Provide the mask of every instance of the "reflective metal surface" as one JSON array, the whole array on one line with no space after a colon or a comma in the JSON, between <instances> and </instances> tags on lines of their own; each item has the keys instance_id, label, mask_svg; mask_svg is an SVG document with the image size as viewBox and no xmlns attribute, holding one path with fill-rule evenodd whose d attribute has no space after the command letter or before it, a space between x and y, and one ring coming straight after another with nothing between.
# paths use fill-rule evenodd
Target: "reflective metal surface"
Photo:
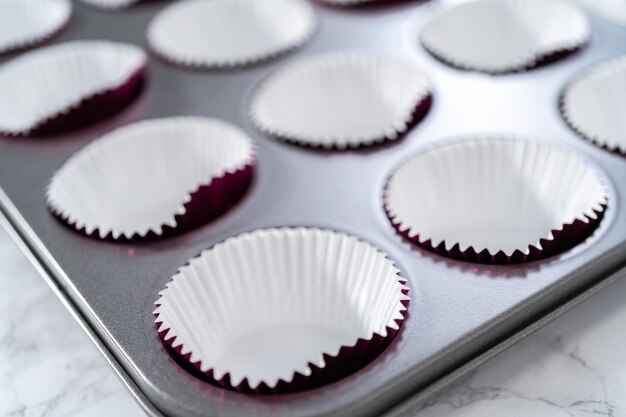
<instances>
[{"instance_id":1,"label":"reflective metal surface","mask_svg":"<svg viewBox=\"0 0 626 417\"><path fill-rule=\"evenodd\" d=\"M28 139L0 138L0 208L36 258L151 404L166 415L226 417L261 416L374 416L504 340L626 265L626 159L586 143L567 127L558 113L558 100L563 84L589 65L626 52L626 29L592 18L593 40L588 48L564 60L528 72L494 77L452 69L432 58L418 43L419 29L441 4L434 0L352 10L318 6L319 28L312 41L299 51L267 63L236 71L202 72L181 70L151 57L148 84L139 99L119 115L95 126L57 137ZM285 396L253 397L219 389L188 374L172 360L159 341L153 325L153 301L175 270L200 251L228 237L259 227L309 225L336 229L361 237L387 252L407 277L412 299L404 328L389 349L369 366L350 377L320 389ZM605 175L610 187L610 206L599 230L588 241L560 257L522 266L488 267L449 261L408 245L396 234L386 217L381 202L383 185L394 167L417 152L449 139L476 132L503 132L521 134L574 149L587 155ZM109 130L141 119L185 114L219 117L245 128L259 146L258 174L248 196L233 210L216 222L176 238L133 246L101 242L75 234L51 216L44 205L44 189L53 172L75 151ZM366 150L339 153L315 151L281 143L254 131L246 115L250 92L273 70L285 62L322 51L355 48L376 50L417 61L431 74L435 87L433 107L427 117L398 143ZM155 0L115 13L98 11L76 3L72 24L56 41L101 38L126 41L145 46L144 31L152 16L167 3Z\"/></svg>"}]
</instances>

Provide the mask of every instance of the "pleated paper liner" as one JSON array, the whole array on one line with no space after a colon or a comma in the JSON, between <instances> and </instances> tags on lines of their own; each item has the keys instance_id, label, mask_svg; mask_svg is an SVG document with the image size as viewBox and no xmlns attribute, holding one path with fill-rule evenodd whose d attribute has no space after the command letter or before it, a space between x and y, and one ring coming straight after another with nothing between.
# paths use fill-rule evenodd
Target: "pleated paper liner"
<instances>
[{"instance_id":1,"label":"pleated paper liner","mask_svg":"<svg viewBox=\"0 0 626 417\"><path fill-rule=\"evenodd\" d=\"M182 2L177 2L167 7L155 17L148 28L147 37L151 49L164 60L180 66L196 68L215 68L222 69L255 64L292 50L302 45L313 35L317 23L314 11L310 4L303 0L189 0Z\"/></svg>"},{"instance_id":2,"label":"pleated paper liner","mask_svg":"<svg viewBox=\"0 0 626 417\"><path fill-rule=\"evenodd\" d=\"M561 100L561 107L562 115L570 126L585 138L599 146L626 157L626 56L621 56L595 66L584 74L567 85Z\"/></svg>"},{"instance_id":3,"label":"pleated paper liner","mask_svg":"<svg viewBox=\"0 0 626 417\"><path fill-rule=\"evenodd\" d=\"M255 126L263 132L279 139L310 147L342 150L373 145L380 142L396 140L427 113L430 106L432 89L429 79L422 69L416 64L369 52L355 51L343 51L327 53L295 61L279 69L264 82L255 93L251 102L250 116Z\"/></svg>"},{"instance_id":4,"label":"pleated paper liner","mask_svg":"<svg viewBox=\"0 0 626 417\"><path fill-rule=\"evenodd\" d=\"M69 21L72 13L72 6L69 0L2 0L0 4L0 55L35 46L51 38L63 29Z\"/></svg>"},{"instance_id":5,"label":"pleated paper liner","mask_svg":"<svg viewBox=\"0 0 626 417\"><path fill-rule=\"evenodd\" d=\"M134 45L104 41L75 41L43 48L26 53L0 66L0 134L11 136L29 136L50 134L95 123L119 111L136 97L141 90L147 59L145 53Z\"/></svg>"},{"instance_id":6,"label":"pleated paper liner","mask_svg":"<svg viewBox=\"0 0 626 417\"><path fill-rule=\"evenodd\" d=\"M84 3L97 8L107 10L117 10L124 9L133 5L137 3L142 0L80 0Z\"/></svg>"},{"instance_id":7,"label":"pleated paper liner","mask_svg":"<svg viewBox=\"0 0 626 417\"><path fill-rule=\"evenodd\" d=\"M428 22L421 32L421 43L431 54L448 64L458 68L496 74L526 70L559 59L580 49L590 41L591 35L590 26L586 17L577 7L563 0L476 0L456 5L441 12Z\"/></svg>"},{"instance_id":8,"label":"pleated paper liner","mask_svg":"<svg viewBox=\"0 0 626 417\"><path fill-rule=\"evenodd\" d=\"M86 235L101 239L120 241L138 241L168 236L186 231L209 222L223 214L243 196L251 181L256 157L253 143L244 132L227 123L214 119L195 117L176 117L138 122L118 129L91 143L69 159L53 177L46 193L48 207L56 216L73 229Z\"/></svg>"},{"instance_id":9,"label":"pleated paper liner","mask_svg":"<svg viewBox=\"0 0 626 417\"><path fill-rule=\"evenodd\" d=\"M399 330L409 301L408 290L396 267L385 255L369 244L346 234L314 228L281 228L258 230L230 238L201 253L176 273L156 302L155 321L159 335L177 359L187 364L197 376L219 386L242 392L263 394L293 392L321 386L353 373L367 364L384 350Z\"/></svg>"},{"instance_id":10,"label":"pleated paper liner","mask_svg":"<svg viewBox=\"0 0 626 417\"><path fill-rule=\"evenodd\" d=\"M476 263L499 264L527 262L545 258L565 251L584 241L596 228L602 219L608 203L608 191L600 174L582 157L570 151L518 137L503 135L476 135L454 144L449 144L421 153L405 163L391 176L384 194L384 205L390 221L402 236L425 249L450 258Z\"/></svg>"}]
</instances>

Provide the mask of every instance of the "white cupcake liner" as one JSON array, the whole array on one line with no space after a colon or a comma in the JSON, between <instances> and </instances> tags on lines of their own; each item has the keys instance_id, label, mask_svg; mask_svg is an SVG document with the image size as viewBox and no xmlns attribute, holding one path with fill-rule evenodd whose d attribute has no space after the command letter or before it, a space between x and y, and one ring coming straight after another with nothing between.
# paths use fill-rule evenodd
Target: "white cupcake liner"
<instances>
[{"instance_id":1,"label":"white cupcake liner","mask_svg":"<svg viewBox=\"0 0 626 417\"><path fill-rule=\"evenodd\" d=\"M141 0L80 0L84 3L97 8L107 10L117 10L129 7L139 2Z\"/></svg>"},{"instance_id":2,"label":"white cupcake liner","mask_svg":"<svg viewBox=\"0 0 626 417\"><path fill-rule=\"evenodd\" d=\"M305 0L185 0L167 7L153 19L148 29L147 39L151 49L164 60L181 66L201 68L227 68L254 64L287 52L304 44L314 34L316 19L313 8Z\"/></svg>"},{"instance_id":3,"label":"white cupcake liner","mask_svg":"<svg viewBox=\"0 0 626 417\"><path fill-rule=\"evenodd\" d=\"M0 5L0 54L6 53L34 46L48 40L65 27L71 17L72 6L69 0L1 0Z\"/></svg>"},{"instance_id":4,"label":"white cupcake liner","mask_svg":"<svg viewBox=\"0 0 626 417\"><path fill-rule=\"evenodd\" d=\"M147 57L141 49L133 45L106 41L76 41L51 46L26 53L0 66L0 134L13 136L34 134L55 129L70 119L73 113L82 117L75 117L77 125L83 124L86 119L98 119L97 112L113 112L115 105L122 106L136 96L147 62ZM87 105L89 112L80 114L81 107ZM92 104L91 99L97 99Z\"/></svg>"},{"instance_id":5,"label":"white cupcake liner","mask_svg":"<svg viewBox=\"0 0 626 417\"><path fill-rule=\"evenodd\" d=\"M255 157L255 150L252 142L245 133L234 126L220 120L197 117L177 117L144 121L120 128L93 142L69 159L53 177L47 190L47 203L51 211L73 229L97 238L128 241L153 238L181 232L208 222L222 214L242 196L250 183Z\"/></svg>"},{"instance_id":6,"label":"white cupcake liner","mask_svg":"<svg viewBox=\"0 0 626 417\"><path fill-rule=\"evenodd\" d=\"M314 228L282 228L259 230L231 238L203 252L178 271L160 294L155 312L157 331L177 357L195 369L197 375L223 387L245 392L266 393L294 392L328 383L355 371L369 362L385 348L399 330L409 301L408 290L396 267L385 255L369 244L345 234Z\"/></svg>"},{"instance_id":7,"label":"white cupcake liner","mask_svg":"<svg viewBox=\"0 0 626 417\"><path fill-rule=\"evenodd\" d=\"M572 128L584 137L598 145L612 151L626 155L626 55L597 65L580 77L576 79L567 86L561 100L561 109L563 117Z\"/></svg>"},{"instance_id":8,"label":"white cupcake liner","mask_svg":"<svg viewBox=\"0 0 626 417\"><path fill-rule=\"evenodd\" d=\"M476 0L451 7L432 19L422 30L421 41L425 48L436 57L453 66L464 69L493 73L503 73L528 69L578 50L589 42L591 35L590 25L585 15L573 5L561 0Z\"/></svg>"},{"instance_id":9,"label":"white cupcake liner","mask_svg":"<svg viewBox=\"0 0 626 417\"><path fill-rule=\"evenodd\" d=\"M451 258L480 263L511 263L533 261L565 251L586 239L601 221L608 202L608 191L601 176L584 158L574 153L548 145L503 135L478 135L464 141L439 147L417 155L403 165L391 176L384 194L384 205L391 222L404 237L427 249Z\"/></svg>"},{"instance_id":10,"label":"white cupcake liner","mask_svg":"<svg viewBox=\"0 0 626 417\"><path fill-rule=\"evenodd\" d=\"M346 51L327 53L298 60L280 69L261 85L252 98L250 116L256 127L265 133L290 142L315 147L344 149L371 145L387 140L396 140L427 113L431 99L431 84L424 72L416 64L368 52Z\"/></svg>"}]
</instances>

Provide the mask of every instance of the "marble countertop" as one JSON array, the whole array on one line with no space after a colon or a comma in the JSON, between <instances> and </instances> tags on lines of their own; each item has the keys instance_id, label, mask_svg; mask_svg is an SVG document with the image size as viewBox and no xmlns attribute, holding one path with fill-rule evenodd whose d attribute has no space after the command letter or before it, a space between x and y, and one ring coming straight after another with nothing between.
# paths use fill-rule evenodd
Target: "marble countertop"
<instances>
[{"instance_id":1,"label":"marble countertop","mask_svg":"<svg viewBox=\"0 0 626 417\"><path fill-rule=\"evenodd\" d=\"M482 366L415 413L415 417L486 417L601 416L626 417L626 279L614 284L576 308ZM4 231L0 229L0 379L0 417L63 416L143 416L142 412L82 331Z\"/></svg>"}]
</instances>

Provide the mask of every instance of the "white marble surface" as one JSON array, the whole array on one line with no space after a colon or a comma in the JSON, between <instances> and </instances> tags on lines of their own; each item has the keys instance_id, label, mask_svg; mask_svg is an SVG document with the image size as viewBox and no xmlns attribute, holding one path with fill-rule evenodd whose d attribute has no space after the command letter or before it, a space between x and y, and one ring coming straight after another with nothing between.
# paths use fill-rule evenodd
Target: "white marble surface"
<instances>
[{"instance_id":1,"label":"white marble surface","mask_svg":"<svg viewBox=\"0 0 626 417\"><path fill-rule=\"evenodd\" d=\"M87 337L1 227L0 228L0 417L69 416L94 417L101 416L141 416L142 412L118 380Z\"/></svg>"},{"instance_id":2,"label":"white marble surface","mask_svg":"<svg viewBox=\"0 0 626 417\"><path fill-rule=\"evenodd\" d=\"M470 376L442 394L421 411L415 410L415 417L490 417L599 416L626 417L626 280L622 280L481 367ZM142 412L77 325L5 233L0 229L0 416L141 416Z\"/></svg>"}]
</instances>

